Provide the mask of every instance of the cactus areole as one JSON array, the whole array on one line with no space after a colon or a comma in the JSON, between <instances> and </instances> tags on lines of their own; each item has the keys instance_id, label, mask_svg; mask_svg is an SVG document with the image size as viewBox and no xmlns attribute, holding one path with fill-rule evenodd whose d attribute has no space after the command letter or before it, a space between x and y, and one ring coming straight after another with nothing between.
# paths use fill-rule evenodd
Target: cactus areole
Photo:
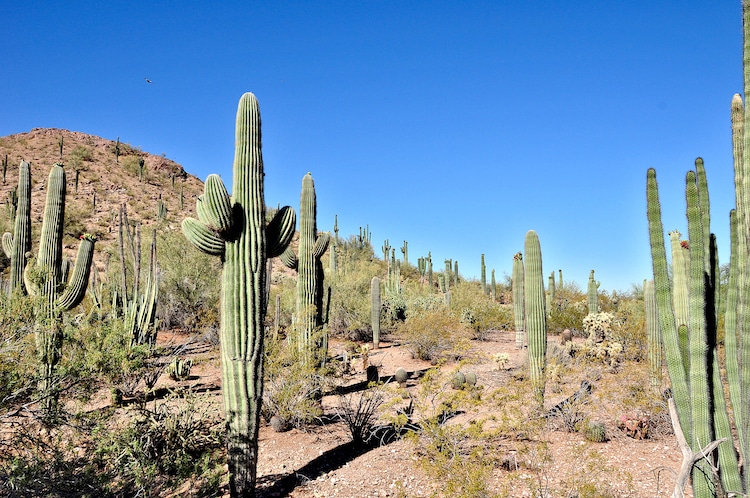
<instances>
[{"instance_id":1,"label":"cactus areole","mask_svg":"<svg viewBox=\"0 0 750 498\"><path fill-rule=\"evenodd\" d=\"M284 252L294 232L297 217L289 206L281 209L266 227L263 182L264 174L261 151L260 115L257 100L253 94L247 93L241 97L237 112L235 154L233 169L233 192L230 200L217 175L207 182L198 221L189 218L183 221L183 234L197 247L205 252L223 257L221 301L221 353L223 394L226 418L228 459L231 497L254 496L258 447L257 443L263 382L263 331L266 309L266 260Z\"/></svg>"}]
</instances>

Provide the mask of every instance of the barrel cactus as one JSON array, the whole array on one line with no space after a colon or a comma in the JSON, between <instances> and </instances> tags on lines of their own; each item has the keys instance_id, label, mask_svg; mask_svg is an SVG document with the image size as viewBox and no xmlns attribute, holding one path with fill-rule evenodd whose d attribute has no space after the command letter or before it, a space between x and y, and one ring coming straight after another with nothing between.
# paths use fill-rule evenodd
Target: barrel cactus
<instances>
[{"instance_id":1,"label":"barrel cactus","mask_svg":"<svg viewBox=\"0 0 750 498\"><path fill-rule=\"evenodd\" d=\"M284 252L294 233L297 216L291 207L282 207L269 223L265 225L264 172L261 149L261 126L258 102L253 94L245 93L240 100L237 113L232 197L230 198L220 177L210 174L197 204L198 219L188 218L182 222L183 232L187 239L203 252L220 257L223 261L221 284L221 353L223 398L228 436L226 440L230 478L231 496L253 496L255 487L258 450L258 434L263 386L263 344L267 297L266 258L277 256Z\"/></svg>"}]
</instances>

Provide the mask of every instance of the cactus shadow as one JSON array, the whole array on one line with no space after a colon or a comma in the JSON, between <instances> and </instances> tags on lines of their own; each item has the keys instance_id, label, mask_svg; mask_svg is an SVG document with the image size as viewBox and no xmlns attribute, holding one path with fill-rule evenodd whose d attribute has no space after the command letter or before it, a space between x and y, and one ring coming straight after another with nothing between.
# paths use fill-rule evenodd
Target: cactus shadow
<instances>
[{"instance_id":1,"label":"cactus shadow","mask_svg":"<svg viewBox=\"0 0 750 498\"><path fill-rule=\"evenodd\" d=\"M259 478L256 483L257 497L262 498L288 496L296 487L307 484L325 474L335 471L370 451L390 444L401 439L407 433L420 431L423 424L415 423L409 423L402 427L396 427L392 424L388 424L374 427L369 442L351 441L344 443L325 452L298 469L286 474L272 474ZM442 424L463 412L458 411L441 413L436 417L437 423Z\"/></svg>"}]
</instances>

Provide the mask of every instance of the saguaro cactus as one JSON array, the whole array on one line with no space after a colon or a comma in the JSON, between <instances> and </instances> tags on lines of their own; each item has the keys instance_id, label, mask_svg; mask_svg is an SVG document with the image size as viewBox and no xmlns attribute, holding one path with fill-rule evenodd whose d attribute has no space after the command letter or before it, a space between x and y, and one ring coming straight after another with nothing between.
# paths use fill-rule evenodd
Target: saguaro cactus
<instances>
[{"instance_id":1,"label":"saguaro cactus","mask_svg":"<svg viewBox=\"0 0 750 498\"><path fill-rule=\"evenodd\" d=\"M543 279L541 247L536 231L531 230L526 235L524 249L526 257L524 272L525 280L524 285L525 297L524 302L526 327L528 335L528 348L530 376L535 399L541 408L544 403L547 337L544 284Z\"/></svg>"},{"instance_id":2,"label":"saguaro cactus","mask_svg":"<svg viewBox=\"0 0 750 498\"><path fill-rule=\"evenodd\" d=\"M377 349L379 347L380 337L380 320L381 304L380 281L377 276L372 278L371 283L371 324L373 332L373 349Z\"/></svg>"},{"instance_id":3,"label":"saguaro cactus","mask_svg":"<svg viewBox=\"0 0 750 498\"><path fill-rule=\"evenodd\" d=\"M600 286L600 282L594 279L594 270L591 270L588 282L587 303L588 301L588 314L595 314L599 312L598 301L598 287Z\"/></svg>"},{"instance_id":4,"label":"saguaro cactus","mask_svg":"<svg viewBox=\"0 0 750 498\"><path fill-rule=\"evenodd\" d=\"M30 212L31 194L30 166L28 162L22 161L19 166L19 178L17 190L14 229L13 234L5 233L2 240L5 254L11 261L9 295L19 288L25 294L23 284L23 274L26 263L26 253L31 250L31 216Z\"/></svg>"},{"instance_id":5,"label":"saguaro cactus","mask_svg":"<svg viewBox=\"0 0 750 498\"><path fill-rule=\"evenodd\" d=\"M667 269L666 254L655 170L649 169L647 176L647 207L657 307L667 366L679 420L686 439L693 451L699 451L715 439L731 436L716 352L716 279L718 265L715 239L707 230L710 226L707 184L702 160L697 159L695 171L689 171L686 176L686 190L688 231L690 251L688 281L688 319L686 324L678 323L673 292ZM733 445L724 443L718 449L721 482L726 491L738 491L741 487L737 458ZM717 496L718 492L712 479L709 465L715 464L714 454L709 454L695 465L692 476L695 497ZM681 336L689 337L689 347L681 345ZM733 353L727 349L727 357Z\"/></svg>"},{"instance_id":6,"label":"saguaro cactus","mask_svg":"<svg viewBox=\"0 0 750 498\"><path fill-rule=\"evenodd\" d=\"M487 294L486 272L485 259L485 255L481 253L480 272L480 281L481 287L483 294Z\"/></svg>"},{"instance_id":7,"label":"saguaro cactus","mask_svg":"<svg viewBox=\"0 0 750 498\"><path fill-rule=\"evenodd\" d=\"M644 296L645 318L647 334L649 369L649 376L652 386L657 387L661 385L662 369L662 346L661 335L658 320L658 314L654 284L653 280L646 280L644 283Z\"/></svg>"},{"instance_id":8,"label":"saguaro cactus","mask_svg":"<svg viewBox=\"0 0 750 498\"><path fill-rule=\"evenodd\" d=\"M289 267L296 270L298 274L296 290L296 323L294 340L300 352L310 353L316 351L324 359L327 349L327 340L324 335L316 346L313 342L313 336L323 326L323 296L324 288L323 284L324 274L321 259L327 248L330 240L330 235L326 232L318 234L316 223L316 199L313 176L308 172L302 180L302 189L300 201L300 227L299 254L295 255L291 249L287 249L282 260Z\"/></svg>"},{"instance_id":9,"label":"saguaro cactus","mask_svg":"<svg viewBox=\"0 0 750 498\"><path fill-rule=\"evenodd\" d=\"M48 178L47 193L41 232L41 238L37 258L29 260L24 271L24 284L29 294L41 297L40 319L35 325L35 337L40 366L40 376L39 387L43 410L48 414L54 413L57 407L56 368L62 353L62 313L70 310L79 304L85 294L88 283L95 242L95 238L88 234L82 235L73 274L63 290L61 284L65 284L64 279L62 249L66 183L64 168L58 163L52 167Z\"/></svg>"},{"instance_id":10,"label":"saguaro cactus","mask_svg":"<svg viewBox=\"0 0 750 498\"><path fill-rule=\"evenodd\" d=\"M233 191L231 199L218 175L208 175L204 190L197 203L198 219L186 218L181 225L186 238L203 252L221 257L223 261L221 300L221 347L222 383L227 432L227 443L231 496L236 497L253 496L256 479L258 430L263 386L263 344L266 309L266 258L280 255L287 247L294 233L296 218L294 210L288 207L281 208L269 224L265 226L264 175L261 148L260 114L257 100L253 94L245 93L240 100L237 113L235 151L233 170Z\"/></svg>"},{"instance_id":11,"label":"saguaro cactus","mask_svg":"<svg viewBox=\"0 0 750 498\"><path fill-rule=\"evenodd\" d=\"M524 282L524 266L522 253L518 252L514 256L512 271L512 289L514 316L514 320L516 332L516 347L521 350L524 347L525 335L525 320L524 301L525 297Z\"/></svg>"},{"instance_id":12,"label":"saguaro cactus","mask_svg":"<svg viewBox=\"0 0 750 498\"><path fill-rule=\"evenodd\" d=\"M400 249L403 255L403 262L406 266L408 263L408 243L405 239L402 246Z\"/></svg>"}]
</instances>

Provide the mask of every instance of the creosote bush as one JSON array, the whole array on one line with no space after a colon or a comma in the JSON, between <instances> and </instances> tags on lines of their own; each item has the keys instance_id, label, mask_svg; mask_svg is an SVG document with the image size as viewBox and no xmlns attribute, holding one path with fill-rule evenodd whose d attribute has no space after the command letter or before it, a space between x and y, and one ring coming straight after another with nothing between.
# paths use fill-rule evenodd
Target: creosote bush
<instances>
[{"instance_id":1,"label":"creosote bush","mask_svg":"<svg viewBox=\"0 0 750 498\"><path fill-rule=\"evenodd\" d=\"M468 348L468 341L473 335L470 329L463 325L460 320L441 310L435 310L411 316L404 322L397 327L396 335L408 343L408 348L414 358L431 361L437 361L442 358L461 358Z\"/></svg>"}]
</instances>

